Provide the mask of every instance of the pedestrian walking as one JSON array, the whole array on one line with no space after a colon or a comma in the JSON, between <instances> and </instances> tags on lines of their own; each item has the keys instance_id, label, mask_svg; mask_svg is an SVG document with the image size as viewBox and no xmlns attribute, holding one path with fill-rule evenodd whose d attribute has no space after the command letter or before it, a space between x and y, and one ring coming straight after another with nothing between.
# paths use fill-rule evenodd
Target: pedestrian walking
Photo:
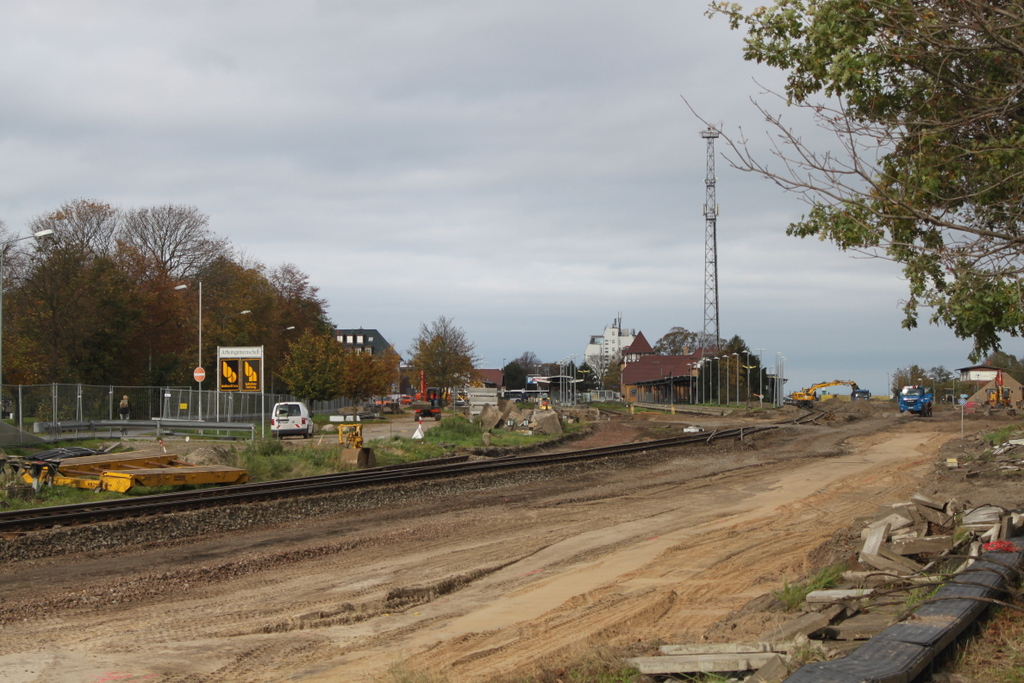
<instances>
[{"instance_id":1,"label":"pedestrian walking","mask_svg":"<svg viewBox=\"0 0 1024 683\"><path fill-rule=\"evenodd\" d=\"M128 396L125 394L119 404L118 412L120 420L125 421L130 419L131 408ZM122 426L121 433L122 436L127 436L127 429Z\"/></svg>"}]
</instances>

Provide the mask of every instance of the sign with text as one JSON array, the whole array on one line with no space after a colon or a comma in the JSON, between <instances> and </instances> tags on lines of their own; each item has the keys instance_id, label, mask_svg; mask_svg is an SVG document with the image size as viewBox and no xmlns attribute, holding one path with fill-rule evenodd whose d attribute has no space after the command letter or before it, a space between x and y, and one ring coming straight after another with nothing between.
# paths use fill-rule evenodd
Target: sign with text
<instances>
[{"instance_id":1,"label":"sign with text","mask_svg":"<svg viewBox=\"0 0 1024 683\"><path fill-rule=\"evenodd\" d=\"M218 390L225 392L261 392L263 388L262 373L263 346L254 347L218 347Z\"/></svg>"}]
</instances>

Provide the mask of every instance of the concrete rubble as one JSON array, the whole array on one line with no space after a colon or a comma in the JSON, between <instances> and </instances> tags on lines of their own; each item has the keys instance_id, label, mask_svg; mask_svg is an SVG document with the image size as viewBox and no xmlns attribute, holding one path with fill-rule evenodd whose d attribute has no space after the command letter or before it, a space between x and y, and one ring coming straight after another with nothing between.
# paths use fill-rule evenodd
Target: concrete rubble
<instances>
[{"instance_id":1,"label":"concrete rubble","mask_svg":"<svg viewBox=\"0 0 1024 683\"><path fill-rule=\"evenodd\" d=\"M970 566L981 553L1021 533L1024 515L993 505L971 507L955 500L942 501L918 492L910 500L881 506L873 518L860 518L854 525L861 525L860 544L850 569L842 574L840 585L808 592L799 611L780 627L760 635L753 643L691 644L661 646L659 656L631 658L630 663L642 673L655 676L697 672L727 674L750 683L778 683L799 665L791 662L795 650L818 649L825 660L842 658L907 615L907 598L915 588L928 592Z\"/></svg>"},{"instance_id":2,"label":"concrete rubble","mask_svg":"<svg viewBox=\"0 0 1024 683\"><path fill-rule=\"evenodd\" d=\"M479 414L475 419L485 433L496 429L534 434L558 435L563 433L562 422L597 421L600 413L595 409L546 410L534 409L521 410L514 402L499 400L497 406L489 404L483 405Z\"/></svg>"}]
</instances>

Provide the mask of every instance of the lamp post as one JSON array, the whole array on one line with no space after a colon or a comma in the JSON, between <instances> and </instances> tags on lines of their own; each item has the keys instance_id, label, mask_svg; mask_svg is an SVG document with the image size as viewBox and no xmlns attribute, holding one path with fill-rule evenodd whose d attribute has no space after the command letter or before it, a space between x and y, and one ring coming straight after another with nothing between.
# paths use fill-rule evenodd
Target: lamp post
<instances>
[{"instance_id":1,"label":"lamp post","mask_svg":"<svg viewBox=\"0 0 1024 683\"><path fill-rule=\"evenodd\" d=\"M740 374L739 369L740 359L740 355L737 351L730 355L737 357L736 358L737 366L737 370L735 378L736 396L737 406L740 403L739 398L739 378Z\"/></svg>"},{"instance_id":2,"label":"lamp post","mask_svg":"<svg viewBox=\"0 0 1024 683\"><path fill-rule=\"evenodd\" d=\"M198 286L198 362L195 374L197 377L202 369L202 281L199 281ZM201 387L202 381L197 378L198 407L197 414L197 420L202 420L202 392Z\"/></svg>"},{"instance_id":3,"label":"lamp post","mask_svg":"<svg viewBox=\"0 0 1024 683\"><path fill-rule=\"evenodd\" d=\"M2 403L2 335L3 327L2 310L3 306L4 272L3 268L4 264L4 258L8 247L14 243L33 238L39 238L51 235L55 232L51 229L45 229L32 234L11 240L0 249L0 403ZM0 408L0 414L2 414L2 408Z\"/></svg>"},{"instance_id":4,"label":"lamp post","mask_svg":"<svg viewBox=\"0 0 1024 683\"><path fill-rule=\"evenodd\" d=\"M759 348L755 349L758 366L758 391L757 393L763 397L764 393L764 380L763 355L766 349Z\"/></svg>"},{"instance_id":5,"label":"lamp post","mask_svg":"<svg viewBox=\"0 0 1024 683\"><path fill-rule=\"evenodd\" d=\"M716 356L713 360L717 361L716 368L716 381L717 385L716 394L716 404L721 407L721 358Z\"/></svg>"},{"instance_id":6,"label":"lamp post","mask_svg":"<svg viewBox=\"0 0 1024 683\"><path fill-rule=\"evenodd\" d=\"M750 373L749 371L751 368L749 360L749 349L744 351L745 359L744 367L746 370L746 406L749 410L750 406L751 391L750 388Z\"/></svg>"}]
</instances>

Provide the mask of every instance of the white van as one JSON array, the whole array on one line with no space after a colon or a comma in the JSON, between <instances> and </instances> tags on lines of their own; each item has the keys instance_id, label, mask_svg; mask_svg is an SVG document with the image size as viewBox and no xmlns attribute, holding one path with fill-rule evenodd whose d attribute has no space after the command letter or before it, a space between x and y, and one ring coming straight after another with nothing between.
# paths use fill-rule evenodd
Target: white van
<instances>
[{"instance_id":1,"label":"white van","mask_svg":"<svg viewBox=\"0 0 1024 683\"><path fill-rule=\"evenodd\" d=\"M315 427L312 419L312 415L305 404L300 402L285 402L274 404L271 420L271 435L280 438L287 436L300 436L305 439L313 436Z\"/></svg>"}]
</instances>

